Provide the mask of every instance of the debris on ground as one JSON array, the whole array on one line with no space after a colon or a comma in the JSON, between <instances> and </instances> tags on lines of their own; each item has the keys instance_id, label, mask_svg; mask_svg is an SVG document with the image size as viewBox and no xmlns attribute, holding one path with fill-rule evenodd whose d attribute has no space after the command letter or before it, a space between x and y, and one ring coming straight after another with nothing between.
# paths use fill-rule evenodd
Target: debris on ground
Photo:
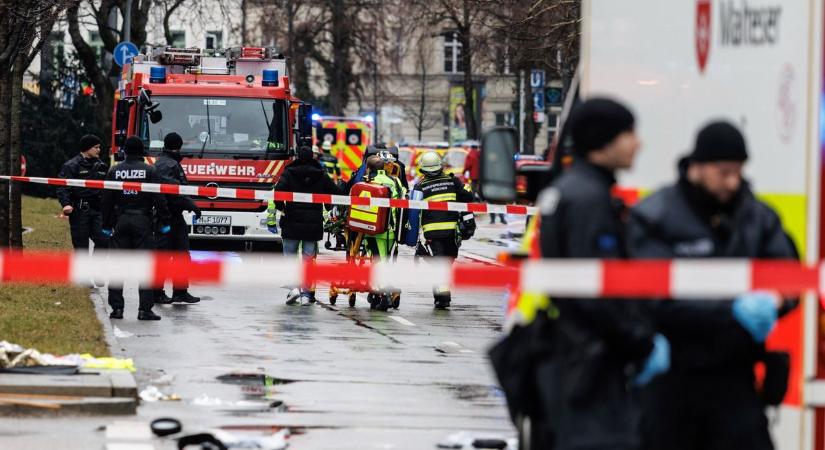
<instances>
[{"instance_id":1,"label":"debris on ground","mask_svg":"<svg viewBox=\"0 0 825 450\"><path fill-rule=\"evenodd\" d=\"M190 446L204 444L212 446L200 448L238 449L279 450L286 449L288 445L289 429L284 429L275 433L261 436L253 435L242 435L228 432L224 430L216 429L205 433L201 433L182 437L178 441L178 449L184 449Z\"/></svg>"},{"instance_id":2,"label":"debris on ground","mask_svg":"<svg viewBox=\"0 0 825 450\"><path fill-rule=\"evenodd\" d=\"M139 394L140 399L147 402L166 401L179 401L182 399L176 394L165 394L156 387L151 385L146 388L142 390Z\"/></svg>"},{"instance_id":3,"label":"debris on ground","mask_svg":"<svg viewBox=\"0 0 825 450\"><path fill-rule=\"evenodd\" d=\"M5 341L0 341L0 370L9 369L45 367L55 366L102 370L127 370L135 373L134 361L130 358L126 359L107 357L96 358L90 354L73 354L61 356L41 353L34 348L27 348ZM44 370L43 373L53 373L53 371Z\"/></svg>"},{"instance_id":4,"label":"debris on ground","mask_svg":"<svg viewBox=\"0 0 825 450\"><path fill-rule=\"evenodd\" d=\"M518 442L515 438L508 439L498 435L485 435L476 433L464 432L459 432L451 435L437 444L436 447L440 449L453 449L457 450L464 449L487 449L514 450L518 448Z\"/></svg>"}]
</instances>

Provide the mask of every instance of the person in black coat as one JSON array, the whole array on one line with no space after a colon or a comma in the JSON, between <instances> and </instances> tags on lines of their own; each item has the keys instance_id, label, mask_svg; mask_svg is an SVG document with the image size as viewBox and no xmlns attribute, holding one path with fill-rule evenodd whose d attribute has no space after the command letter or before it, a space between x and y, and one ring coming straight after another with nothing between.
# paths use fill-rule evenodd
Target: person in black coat
<instances>
[{"instance_id":1,"label":"person in black coat","mask_svg":"<svg viewBox=\"0 0 825 450\"><path fill-rule=\"evenodd\" d=\"M545 334L552 342L552 355L539 366L539 390L543 415L535 418L533 426L542 430L530 448L575 449L638 449L641 444L639 425L641 409L636 388L666 370L669 363L669 345L663 336L655 335L645 304L637 300L575 299L551 297L553 308L559 319L543 323L551 329ZM572 112L570 122L575 152L573 165L542 192L538 202L541 216L539 240L542 258L577 258L620 259L627 257L624 237L623 204L610 195L616 181L614 171L629 169L640 146L634 130L635 119L627 108L613 100L597 98L586 101Z\"/></svg>"},{"instance_id":2,"label":"person in black coat","mask_svg":"<svg viewBox=\"0 0 825 450\"><path fill-rule=\"evenodd\" d=\"M778 312L779 300L767 294L752 293L741 296L734 300L657 302L654 314L657 328L672 342L672 370L645 389L644 435L646 449L685 449L765 450L773 448L764 411L765 403L780 401L783 393L756 392L753 366L764 359L768 372L775 367L766 356L764 341L778 315L789 309L787 304ZM770 207L756 199L741 174L748 155L743 135L728 122L713 122L700 131L692 154L680 161L678 183L652 194L632 210L628 226L628 239L631 256L637 258L781 258L798 259L795 247L784 231L779 217Z\"/></svg>"},{"instance_id":3,"label":"person in black coat","mask_svg":"<svg viewBox=\"0 0 825 450\"><path fill-rule=\"evenodd\" d=\"M282 212L280 224L284 255L297 255L300 247L304 260L311 260L316 256L318 243L323 237L323 204L292 202L276 202L276 208ZM314 159L312 149L308 147L301 147L298 151L297 158L286 167L274 189L276 191L322 194L339 194L343 193L329 177L319 162ZM314 288L303 285L300 289L300 303L307 306L314 301ZM298 298L293 289L288 296L287 304L298 304Z\"/></svg>"},{"instance_id":4,"label":"person in black coat","mask_svg":"<svg viewBox=\"0 0 825 450\"><path fill-rule=\"evenodd\" d=\"M167 195L166 199L171 217L170 225L171 229L167 234L156 233L157 249L183 253L187 257L190 249L189 232L190 228L183 216L184 211L192 212L197 220L201 215L201 210L192 199L185 195ZM165 135L163 153L156 160L154 166L163 183L185 185L189 183L180 162L183 160L180 151L184 142L178 133L172 132ZM174 302L185 303L199 303L200 298L192 295L188 292L189 284L187 280L173 282L173 293L171 298L166 295L162 287L156 291L156 304L170 304Z\"/></svg>"},{"instance_id":5,"label":"person in black coat","mask_svg":"<svg viewBox=\"0 0 825 450\"><path fill-rule=\"evenodd\" d=\"M109 239L101 233L102 225L101 200L102 196L102 190L65 186L61 186L57 188L57 197L61 205L63 214L69 217L71 237L74 249L88 249L90 238L97 249L109 247ZM96 135L84 135L80 140L80 153L64 163L57 177L67 179L104 180L108 171L108 167L99 157L101 149L101 141Z\"/></svg>"}]
</instances>

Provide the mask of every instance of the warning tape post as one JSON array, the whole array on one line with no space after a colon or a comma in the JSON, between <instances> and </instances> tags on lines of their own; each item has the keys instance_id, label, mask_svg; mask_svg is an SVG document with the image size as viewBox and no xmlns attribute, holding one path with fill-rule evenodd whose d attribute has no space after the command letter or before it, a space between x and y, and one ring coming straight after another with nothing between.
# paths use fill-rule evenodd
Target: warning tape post
<instances>
[{"instance_id":1,"label":"warning tape post","mask_svg":"<svg viewBox=\"0 0 825 450\"><path fill-rule=\"evenodd\" d=\"M447 285L457 289L488 290L516 290L568 297L585 297L711 299L728 298L754 290L771 290L787 297L822 291L822 265L811 266L792 261L695 259L689 260L632 261L590 260L531 260L516 264L498 266L478 263L454 263L437 259L419 265L411 261L359 265L340 261L320 261L305 263L298 259L275 254L257 255L239 260L219 256L192 260L187 253L97 251L94 256L84 253L28 251L8 251L0 254L0 280L5 283L54 283L87 285L91 279L103 279L118 283L134 282L158 286L165 280L187 281L205 285L279 287L285 285L359 283L374 286L402 286L412 281L434 285Z\"/></svg>"},{"instance_id":2,"label":"warning tape post","mask_svg":"<svg viewBox=\"0 0 825 450\"><path fill-rule=\"evenodd\" d=\"M539 212L536 207L521 205L498 205L482 203L440 202L400 199L390 199L321 194L315 194L252 189L210 187L204 186L110 181L13 176L0 176L0 180L41 184L87 188L91 189L128 190L175 195L185 195L201 197L231 199L293 202L323 204L386 207L388 201L391 208L430 210L521 215L535 215Z\"/></svg>"}]
</instances>

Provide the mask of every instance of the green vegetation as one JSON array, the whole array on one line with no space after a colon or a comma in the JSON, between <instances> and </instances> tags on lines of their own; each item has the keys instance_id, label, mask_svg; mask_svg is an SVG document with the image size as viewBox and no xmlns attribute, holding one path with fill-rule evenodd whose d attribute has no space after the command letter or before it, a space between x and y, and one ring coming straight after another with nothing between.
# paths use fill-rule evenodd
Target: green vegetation
<instances>
[{"instance_id":1,"label":"green vegetation","mask_svg":"<svg viewBox=\"0 0 825 450\"><path fill-rule=\"evenodd\" d=\"M37 349L42 352L58 354L79 353L90 353L96 356L109 356L109 351L106 345L101 325L98 320L92 303L89 298L89 288L58 285L7 285L0 287L0 339ZM23 197L23 225L33 230L24 235L24 246L29 249L71 250L68 221L58 217L60 210L57 200Z\"/></svg>"}]
</instances>

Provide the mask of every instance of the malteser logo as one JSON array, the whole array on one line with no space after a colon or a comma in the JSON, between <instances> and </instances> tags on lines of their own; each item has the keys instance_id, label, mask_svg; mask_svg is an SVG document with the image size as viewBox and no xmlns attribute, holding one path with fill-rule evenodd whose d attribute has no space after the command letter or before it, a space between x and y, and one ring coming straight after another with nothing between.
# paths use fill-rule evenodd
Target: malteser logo
<instances>
[{"instance_id":1,"label":"malteser logo","mask_svg":"<svg viewBox=\"0 0 825 450\"><path fill-rule=\"evenodd\" d=\"M699 66L700 72L704 72L709 56L712 30L711 23L711 0L697 0L697 7L696 18L695 27L696 25L695 42L697 59Z\"/></svg>"},{"instance_id":2,"label":"malteser logo","mask_svg":"<svg viewBox=\"0 0 825 450\"><path fill-rule=\"evenodd\" d=\"M780 36L780 20L782 12L782 6L762 5L756 5L745 0L723 0L718 3L719 9L718 22L720 26L718 35L720 45L724 47L751 47L775 45L778 41ZM700 72L704 72L709 59L713 34L713 13L712 0L697 0L697 5L695 21L695 43L697 59Z\"/></svg>"},{"instance_id":3,"label":"malteser logo","mask_svg":"<svg viewBox=\"0 0 825 450\"><path fill-rule=\"evenodd\" d=\"M726 46L751 46L774 45L779 39L779 24L782 11L781 6L754 6L745 1L724 1L721 6L720 13L721 17L721 45Z\"/></svg>"}]
</instances>

